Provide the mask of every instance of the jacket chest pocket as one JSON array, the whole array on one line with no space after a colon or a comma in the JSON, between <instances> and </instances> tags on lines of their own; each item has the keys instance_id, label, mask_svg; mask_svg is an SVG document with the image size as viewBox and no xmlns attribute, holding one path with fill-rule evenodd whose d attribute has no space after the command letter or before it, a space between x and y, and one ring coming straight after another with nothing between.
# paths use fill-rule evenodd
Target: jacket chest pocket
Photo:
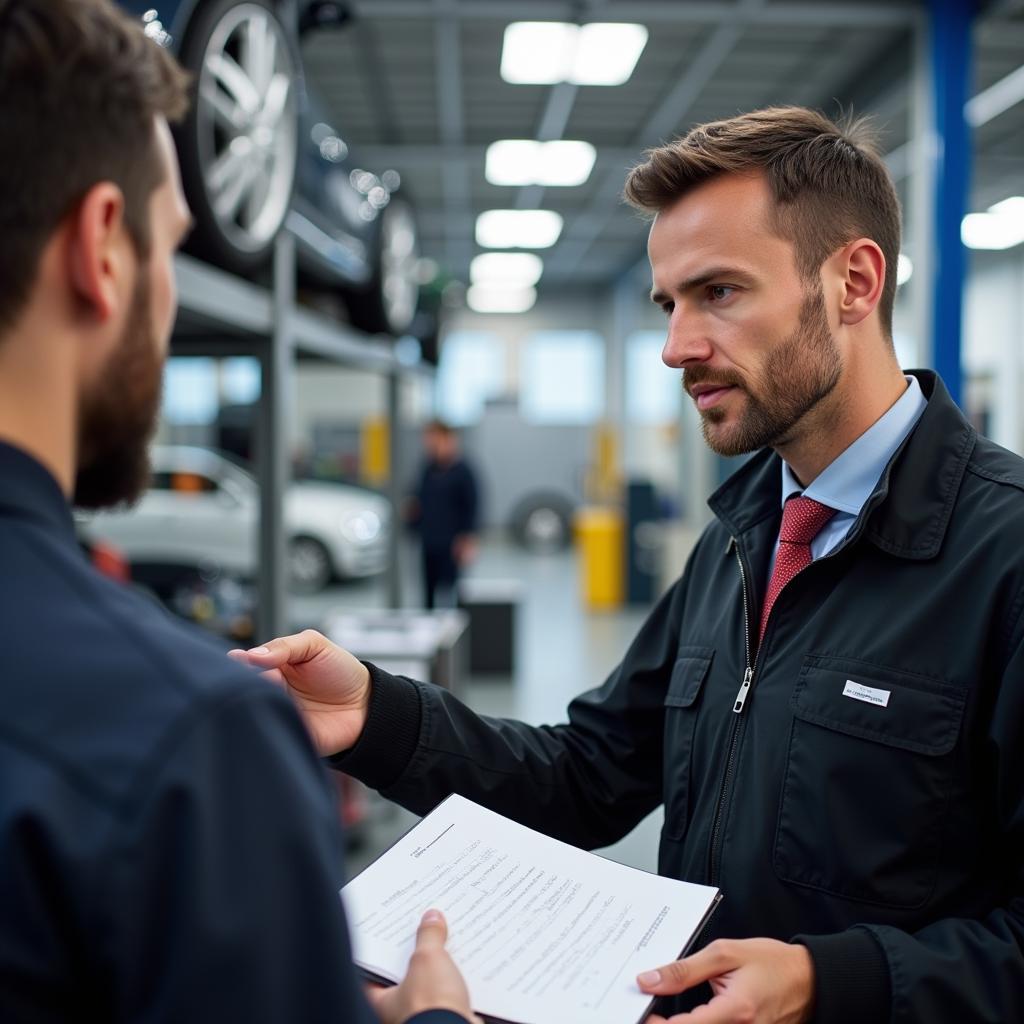
<instances>
[{"instance_id":1,"label":"jacket chest pocket","mask_svg":"<svg viewBox=\"0 0 1024 1024\"><path fill-rule=\"evenodd\" d=\"M852 660L809 656L804 662L791 702L793 718L780 802L774 858L775 871L781 879L851 899L906 909L923 906L934 888L948 801L957 764L956 747L964 710L965 694L946 682Z\"/></svg>"},{"instance_id":2,"label":"jacket chest pocket","mask_svg":"<svg viewBox=\"0 0 1024 1024\"><path fill-rule=\"evenodd\" d=\"M669 839L681 840L689 821L693 744L699 705L699 696L713 658L714 649L699 647L684 647L679 650L664 700L665 720L663 775L663 796L665 807L664 833Z\"/></svg>"}]
</instances>

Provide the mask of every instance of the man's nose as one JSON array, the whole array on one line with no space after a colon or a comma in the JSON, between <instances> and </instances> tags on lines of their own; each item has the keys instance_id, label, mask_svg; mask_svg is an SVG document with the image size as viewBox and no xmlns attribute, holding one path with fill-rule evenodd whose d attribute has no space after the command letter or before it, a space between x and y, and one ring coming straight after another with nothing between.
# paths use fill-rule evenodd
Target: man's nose
<instances>
[{"instance_id":1,"label":"man's nose","mask_svg":"<svg viewBox=\"0 0 1024 1024\"><path fill-rule=\"evenodd\" d=\"M713 353L713 347L710 340L704 331L701 319L678 307L673 311L669 322L668 333L662 355L663 362L669 367L677 369L709 360Z\"/></svg>"}]
</instances>

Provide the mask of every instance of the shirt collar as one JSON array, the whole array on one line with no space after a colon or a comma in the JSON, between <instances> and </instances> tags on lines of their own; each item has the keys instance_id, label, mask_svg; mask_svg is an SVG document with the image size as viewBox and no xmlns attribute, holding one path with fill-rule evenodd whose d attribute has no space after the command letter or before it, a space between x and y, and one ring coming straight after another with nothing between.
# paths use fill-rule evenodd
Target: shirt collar
<instances>
[{"instance_id":1,"label":"shirt collar","mask_svg":"<svg viewBox=\"0 0 1024 1024\"><path fill-rule=\"evenodd\" d=\"M73 515L67 501L56 480L42 464L21 449L0 441L0 515L7 514L43 520L50 529L56 529L74 543L75 539Z\"/></svg>"},{"instance_id":2,"label":"shirt collar","mask_svg":"<svg viewBox=\"0 0 1024 1024\"><path fill-rule=\"evenodd\" d=\"M831 463L822 472L805 490L801 486L785 461L781 460L781 505L795 494L802 492L807 497L855 517L869 498L891 458L915 425L928 404L915 376L907 376L908 387L894 405Z\"/></svg>"}]
</instances>

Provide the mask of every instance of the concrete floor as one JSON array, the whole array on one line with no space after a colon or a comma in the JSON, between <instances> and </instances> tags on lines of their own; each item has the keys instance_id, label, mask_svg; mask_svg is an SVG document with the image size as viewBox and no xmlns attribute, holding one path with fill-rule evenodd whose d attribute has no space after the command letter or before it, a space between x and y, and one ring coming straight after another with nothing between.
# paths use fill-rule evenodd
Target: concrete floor
<instances>
[{"instance_id":1,"label":"concrete floor","mask_svg":"<svg viewBox=\"0 0 1024 1024\"><path fill-rule=\"evenodd\" d=\"M582 608L579 560L574 550L551 555L530 555L499 540L485 541L469 576L485 580L516 579L522 584L523 601L519 609L515 672L513 677L470 678L463 694L468 705L484 714L515 717L533 724L563 722L567 703L579 693L601 683L620 658L645 617L646 609L629 608L611 613L589 613ZM331 608L347 607L366 609L384 606L383 587L378 581L338 586L312 598L293 598L289 614L296 627L317 626ZM372 793L364 845L351 852L347 866L349 874L355 873L377 856L417 819ZM660 809L647 818L629 836L602 852L609 858L654 872L662 813ZM412 568L402 574L409 596L420 592ZM405 552L403 565L415 566L414 552Z\"/></svg>"}]
</instances>

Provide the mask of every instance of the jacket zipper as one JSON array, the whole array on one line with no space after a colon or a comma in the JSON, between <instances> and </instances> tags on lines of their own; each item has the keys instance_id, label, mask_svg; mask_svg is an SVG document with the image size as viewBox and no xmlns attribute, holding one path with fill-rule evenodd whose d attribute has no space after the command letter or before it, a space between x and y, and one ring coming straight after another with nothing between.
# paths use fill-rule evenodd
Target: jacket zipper
<instances>
[{"instance_id":1,"label":"jacket zipper","mask_svg":"<svg viewBox=\"0 0 1024 1024\"><path fill-rule=\"evenodd\" d=\"M721 852L724 809L732 777L735 770L741 729L745 722L741 715L753 681L754 666L752 662L747 576L739 546L734 537L729 544L735 552L740 573L743 607L745 642L745 669L742 681L733 706L734 717L731 722L725 769L713 818L709 854L709 882L715 884Z\"/></svg>"},{"instance_id":2,"label":"jacket zipper","mask_svg":"<svg viewBox=\"0 0 1024 1024\"><path fill-rule=\"evenodd\" d=\"M745 668L744 675L733 706L734 715L730 728L725 769L713 818L709 851L709 884L715 885L720 867L724 810L732 777L735 771L739 744L746 721L742 714L752 686L757 659L760 655L760 644L756 656L751 659L751 644L747 576L738 541L731 535L726 551L734 550L740 574L743 604L745 642ZM818 562L833 558L856 542L864 531L867 514L873 511L878 503L869 500L862 509L858 519L840 544L832 551L814 561ZM888 484L889 468L883 475L883 482Z\"/></svg>"}]
</instances>

